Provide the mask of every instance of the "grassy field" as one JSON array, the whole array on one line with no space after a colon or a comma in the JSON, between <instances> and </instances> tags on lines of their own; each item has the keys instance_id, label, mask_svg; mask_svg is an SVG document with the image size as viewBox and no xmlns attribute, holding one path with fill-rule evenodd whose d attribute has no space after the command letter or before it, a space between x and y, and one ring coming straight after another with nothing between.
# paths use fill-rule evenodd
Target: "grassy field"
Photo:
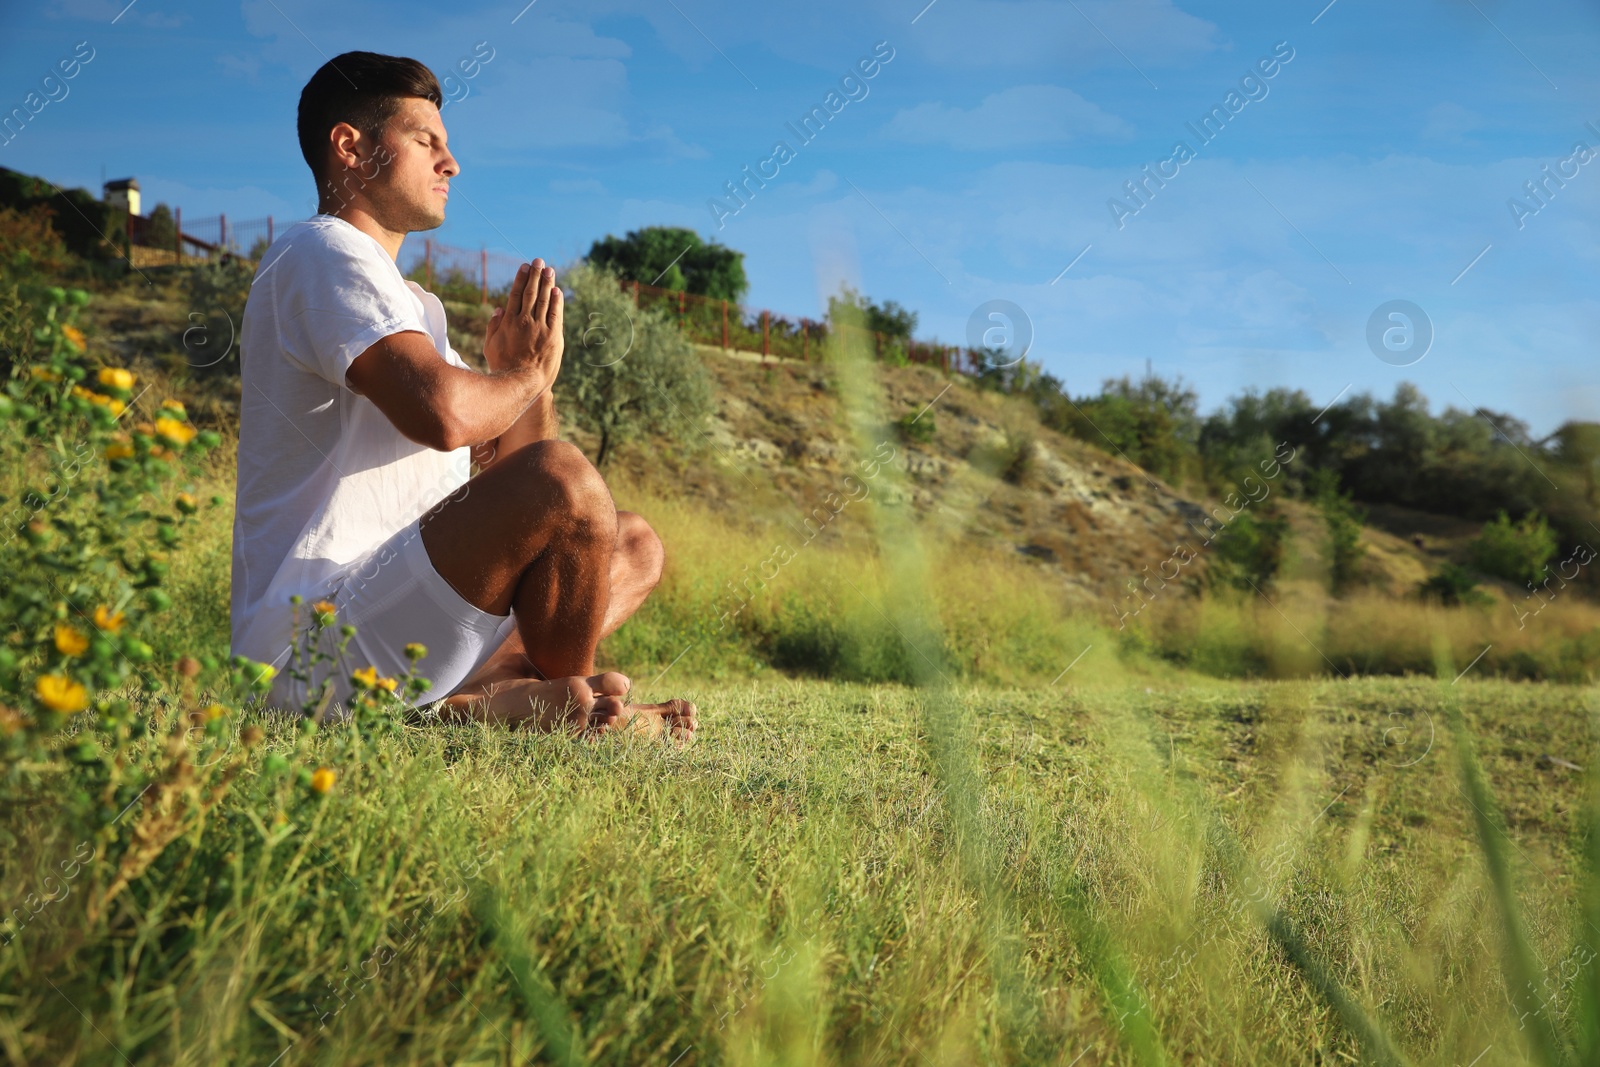
<instances>
[{"instance_id":1,"label":"grassy field","mask_svg":"<svg viewBox=\"0 0 1600 1067\"><path fill-rule=\"evenodd\" d=\"M0 1051L11 1064L1061 1064L1555 1064L1600 1062L1600 844L1591 689L1518 676L1586 678L1598 611L1575 597L1557 602L1518 636L1482 612L1359 596L1335 602L1298 576L1256 601L1164 597L1126 631L1074 613L1026 561L952 542L893 500L894 467L819 536L617 480L618 501L649 514L670 549L668 575L643 612L604 645L602 662L632 671L641 699L688 695L702 706L702 734L692 746L408 725L374 687L352 726L322 730L251 711L260 678L226 656L232 441L161 401L168 382L89 365L64 292L41 328L49 359L8 382L0 477L10 528L0 556ZM870 373L841 385L855 456L870 455L882 429ZM797 540L774 572L774 538Z\"/></svg>"},{"instance_id":2,"label":"grassy field","mask_svg":"<svg viewBox=\"0 0 1600 1067\"><path fill-rule=\"evenodd\" d=\"M424 729L366 743L272 727L261 752L294 753L338 771L337 785L321 797L250 760L231 790L97 920L85 913L107 871L89 863L0 949L0 1046L13 1063L322 1063L1142 1063L1319 1064L1363 1060L1368 1054L1262 921L1285 916L1329 973L1416 1064L1527 1063L1530 1019L1511 1005L1501 971L1502 938L1446 720L1456 698L1503 807L1526 925L1543 965L1539 995L1564 1017L1592 969L1577 915L1582 777L1555 760L1587 765L1592 757L1587 692L1558 686L1416 681L1098 685L946 692L796 681L672 686L705 708L704 736L685 751L621 739L600 744L474 728ZM43 798L7 814L3 899L38 896L76 847ZM953 700L981 775L967 838L926 742L930 699Z\"/></svg>"}]
</instances>

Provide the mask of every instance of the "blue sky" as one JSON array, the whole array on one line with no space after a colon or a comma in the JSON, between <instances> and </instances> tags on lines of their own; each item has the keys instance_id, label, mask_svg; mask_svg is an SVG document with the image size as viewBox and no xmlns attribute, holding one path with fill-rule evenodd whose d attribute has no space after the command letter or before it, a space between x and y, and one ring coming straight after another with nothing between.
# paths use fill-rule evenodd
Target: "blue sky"
<instances>
[{"instance_id":1,"label":"blue sky","mask_svg":"<svg viewBox=\"0 0 1600 1067\"><path fill-rule=\"evenodd\" d=\"M443 75L485 41L494 54L443 114L462 169L441 241L568 262L599 236L652 224L687 225L746 253L752 304L815 317L842 279L919 312L922 335L960 342L980 304L1007 299L1031 318L1035 357L1079 394L1150 365L1196 384L1207 410L1245 387L1295 386L1326 403L1347 387L1388 395L1399 380L1416 381L1436 404L1511 411L1543 434L1567 418L1600 418L1595 356L1600 332L1600 162L1579 163L1575 143L1600 151L1600 101L1595 70L1600 8L1570 1L1519 7L1503 0L1190 4L1072 0L824 0L763 5L697 0L378 2L57 0L0 9L0 111L18 106L57 61L88 40L95 58L0 154L0 164L95 190L103 177L137 176L147 201L179 204L187 215L304 217L315 207L292 127L299 88L325 58L355 47L416 56ZM1373 310L1394 299L1421 307L1435 334L1425 359L1401 368L1376 358L1366 339ZM772 157L780 139L794 152L735 215L710 208L728 182ZM808 144L786 127L833 92L838 110ZM894 55L846 98L839 81L882 42ZM1146 167L1171 176L1140 204L1123 191ZM1189 127L1216 106L1228 120L1207 144ZM1534 201L1523 188L1547 166L1568 176Z\"/></svg>"}]
</instances>

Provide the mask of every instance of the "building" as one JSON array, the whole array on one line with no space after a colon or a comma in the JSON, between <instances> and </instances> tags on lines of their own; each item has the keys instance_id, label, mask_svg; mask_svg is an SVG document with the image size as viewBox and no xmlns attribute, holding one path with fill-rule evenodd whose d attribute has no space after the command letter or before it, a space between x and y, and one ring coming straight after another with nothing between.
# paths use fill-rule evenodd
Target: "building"
<instances>
[{"instance_id":1,"label":"building","mask_svg":"<svg viewBox=\"0 0 1600 1067\"><path fill-rule=\"evenodd\" d=\"M106 182L103 187L103 201L109 206L126 210L130 216L141 216L140 187L135 177Z\"/></svg>"}]
</instances>

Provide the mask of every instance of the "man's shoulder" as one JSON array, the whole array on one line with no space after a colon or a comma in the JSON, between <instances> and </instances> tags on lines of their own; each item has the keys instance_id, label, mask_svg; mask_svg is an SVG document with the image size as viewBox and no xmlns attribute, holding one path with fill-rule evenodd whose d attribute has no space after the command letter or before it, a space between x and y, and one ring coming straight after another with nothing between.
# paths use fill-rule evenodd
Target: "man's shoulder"
<instances>
[{"instance_id":1,"label":"man's shoulder","mask_svg":"<svg viewBox=\"0 0 1600 1067\"><path fill-rule=\"evenodd\" d=\"M393 264L379 244L371 237L345 221L333 216L319 214L295 224L283 233L264 259L263 268L282 260L282 266L293 266L323 258L356 259L378 266Z\"/></svg>"}]
</instances>

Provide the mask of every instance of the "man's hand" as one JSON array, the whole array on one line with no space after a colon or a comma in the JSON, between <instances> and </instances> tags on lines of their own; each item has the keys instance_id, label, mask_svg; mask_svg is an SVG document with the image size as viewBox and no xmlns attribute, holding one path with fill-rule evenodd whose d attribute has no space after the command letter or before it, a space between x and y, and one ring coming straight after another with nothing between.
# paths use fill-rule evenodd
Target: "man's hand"
<instances>
[{"instance_id":1,"label":"man's hand","mask_svg":"<svg viewBox=\"0 0 1600 1067\"><path fill-rule=\"evenodd\" d=\"M514 371L527 367L534 368L541 395L549 390L558 376L564 349L564 306L562 292L555 283L555 271L538 258L520 268L509 294L507 308L496 310L489 323L484 348L485 358L492 372Z\"/></svg>"},{"instance_id":2,"label":"man's hand","mask_svg":"<svg viewBox=\"0 0 1600 1067\"><path fill-rule=\"evenodd\" d=\"M381 338L353 360L345 376L351 390L373 402L403 436L435 450L450 451L463 447L494 446L478 459L485 464L525 443L556 435L552 387L559 373L563 351L563 299L552 269L539 260L520 268L505 309L492 316L483 352L491 370L486 375L446 363L427 334L408 330Z\"/></svg>"}]
</instances>

